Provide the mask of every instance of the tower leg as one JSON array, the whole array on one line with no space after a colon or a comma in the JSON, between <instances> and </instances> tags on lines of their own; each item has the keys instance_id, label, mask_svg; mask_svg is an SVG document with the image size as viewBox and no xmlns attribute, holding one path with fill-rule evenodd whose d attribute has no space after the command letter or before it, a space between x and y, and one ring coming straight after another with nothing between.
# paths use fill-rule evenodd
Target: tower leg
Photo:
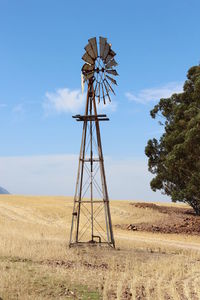
<instances>
[{"instance_id":1,"label":"tower leg","mask_svg":"<svg viewBox=\"0 0 200 300\"><path fill-rule=\"evenodd\" d=\"M77 176L76 186L74 200L74 204L72 216L71 230L70 233L70 240L69 244L70 246L73 242L73 231L75 231L75 238L76 244L78 241L79 230L80 216L81 204L82 190L83 178L84 168L85 148L86 144L87 126L87 120L85 120L83 125L83 129L81 145L79 159L78 171ZM89 91L88 89L87 98L85 111L85 115L88 115L89 97Z\"/></svg>"},{"instance_id":2,"label":"tower leg","mask_svg":"<svg viewBox=\"0 0 200 300\"><path fill-rule=\"evenodd\" d=\"M99 122L98 119L95 121L96 129L97 141L98 147L98 151L100 162L101 177L103 194L104 198L103 198L105 210L105 219L106 223L107 233L108 242L114 247L115 247L115 243L113 234L111 217L109 204L109 200L107 186L105 172L103 155L101 139ZM93 98L94 113L97 117L97 107L96 109L95 95Z\"/></svg>"}]
</instances>

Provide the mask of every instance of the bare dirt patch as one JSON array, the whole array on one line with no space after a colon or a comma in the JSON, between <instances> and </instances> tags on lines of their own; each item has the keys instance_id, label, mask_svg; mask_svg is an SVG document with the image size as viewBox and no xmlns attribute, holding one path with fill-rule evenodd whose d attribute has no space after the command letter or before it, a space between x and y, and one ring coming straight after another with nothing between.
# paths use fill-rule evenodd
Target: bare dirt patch
<instances>
[{"instance_id":1,"label":"bare dirt patch","mask_svg":"<svg viewBox=\"0 0 200 300\"><path fill-rule=\"evenodd\" d=\"M135 231L142 231L153 232L168 233L166 234L172 233L181 234L200 235L200 217L195 215L192 209L185 208L179 207L166 206L162 206L152 203L131 203L130 205L140 209L145 210L145 215L147 210L152 210L157 211L163 215L162 219L156 220L152 222L148 222L134 223L133 219L133 223L120 225L118 224L115 226L118 228Z\"/></svg>"}]
</instances>

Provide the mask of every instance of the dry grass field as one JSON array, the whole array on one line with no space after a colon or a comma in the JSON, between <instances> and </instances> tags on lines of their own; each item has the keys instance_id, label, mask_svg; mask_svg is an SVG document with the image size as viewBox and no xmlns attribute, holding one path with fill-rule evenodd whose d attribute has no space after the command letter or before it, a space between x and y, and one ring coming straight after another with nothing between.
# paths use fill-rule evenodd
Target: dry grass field
<instances>
[{"instance_id":1,"label":"dry grass field","mask_svg":"<svg viewBox=\"0 0 200 300\"><path fill-rule=\"evenodd\" d=\"M200 235L181 234L126 230L127 224L162 224L166 219L166 214L159 210L132 205L127 201L111 201L111 210L117 250L99 247L68 248L68 243L72 209L72 197L34 197L3 195L0 198L0 299L21 299L25 300L34 299L109 299L145 299L160 300L165 299L196 300L200 299ZM185 207L182 205L168 204L168 207Z\"/></svg>"}]
</instances>

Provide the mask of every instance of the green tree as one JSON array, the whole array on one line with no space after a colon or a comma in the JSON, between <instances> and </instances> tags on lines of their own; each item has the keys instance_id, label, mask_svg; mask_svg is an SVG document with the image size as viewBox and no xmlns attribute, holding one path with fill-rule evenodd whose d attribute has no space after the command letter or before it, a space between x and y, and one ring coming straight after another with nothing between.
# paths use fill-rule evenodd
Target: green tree
<instances>
[{"instance_id":1,"label":"green tree","mask_svg":"<svg viewBox=\"0 0 200 300\"><path fill-rule=\"evenodd\" d=\"M180 201L189 204L194 210L197 215L200 215L200 65L189 69L182 93L174 94L169 98L160 100L158 104L154 106L150 113L152 118L161 115L163 124L160 122L161 126L164 126L164 132L158 141L154 138L148 141L145 152L148 158L148 163L149 171L155 175L150 184L153 191L160 190L164 193L170 196L173 202Z\"/></svg>"}]
</instances>

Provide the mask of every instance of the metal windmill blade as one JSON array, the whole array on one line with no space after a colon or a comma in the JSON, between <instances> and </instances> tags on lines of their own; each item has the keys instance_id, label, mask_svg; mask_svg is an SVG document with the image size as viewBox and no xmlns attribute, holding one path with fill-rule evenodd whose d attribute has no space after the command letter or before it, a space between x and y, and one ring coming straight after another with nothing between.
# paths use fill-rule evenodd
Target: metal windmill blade
<instances>
[{"instance_id":1,"label":"metal windmill blade","mask_svg":"<svg viewBox=\"0 0 200 300\"><path fill-rule=\"evenodd\" d=\"M108 55L110 48L109 44L106 43L105 48L104 46L104 51L102 57L103 60L105 61L105 60Z\"/></svg>"},{"instance_id":2,"label":"metal windmill blade","mask_svg":"<svg viewBox=\"0 0 200 300\"><path fill-rule=\"evenodd\" d=\"M96 56L94 51L91 45L92 44L89 44L84 47L86 48L84 48L90 57L95 60L96 58Z\"/></svg>"},{"instance_id":3,"label":"metal windmill blade","mask_svg":"<svg viewBox=\"0 0 200 300\"><path fill-rule=\"evenodd\" d=\"M118 74L116 70L114 69L112 69L108 70L110 69L106 70L106 73L113 74L111 75L117 76Z\"/></svg>"},{"instance_id":4,"label":"metal windmill blade","mask_svg":"<svg viewBox=\"0 0 200 300\"><path fill-rule=\"evenodd\" d=\"M105 83L106 83L110 91L115 95L115 93L111 85L107 80L108 79L105 79Z\"/></svg>"},{"instance_id":5,"label":"metal windmill blade","mask_svg":"<svg viewBox=\"0 0 200 300\"><path fill-rule=\"evenodd\" d=\"M85 62L82 68L82 72L84 79L86 83L92 82L94 87L94 92L95 96L98 100L98 104L102 100L105 105L106 103L106 99L111 100L109 93L112 92L114 95L115 93L112 85L117 85L117 81L113 78L119 74L115 68L118 65L114 58L116 54L111 48L111 44L107 43L107 38L99 37L99 41L98 45L95 37L89 39L87 44L84 49L86 51L82 58Z\"/></svg>"},{"instance_id":6,"label":"metal windmill blade","mask_svg":"<svg viewBox=\"0 0 200 300\"><path fill-rule=\"evenodd\" d=\"M116 85L117 85L117 84L116 80L111 77L107 75L106 74L107 79L108 79L113 83Z\"/></svg>"},{"instance_id":7,"label":"metal windmill blade","mask_svg":"<svg viewBox=\"0 0 200 300\"><path fill-rule=\"evenodd\" d=\"M95 59L98 57L98 51L97 46L96 37L89 39L88 41L92 48L94 53Z\"/></svg>"},{"instance_id":8,"label":"metal windmill blade","mask_svg":"<svg viewBox=\"0 0 200 300\"><path fill-rule=\"evenodd\" d=\"M86 62L90 64L94 64L95 62L95 60L94 59L90 57L90 55L86 52L82 57L82 59Z\"/></svg>"},{"instance_id":9,"label":"metal windmill blade","mask_svg":"<svg viewBox=\"0 0 200 300\"><path fill-rule=\"evenodd\" d=\"M105 79L103 83L107 94L107 96L108 98L111 103L111 99L109 95L109 90L105 82Z\"/></svg>"},{"instance_id":10,"label":"metal windmill blade","mask_svg":"<svg viewBox=\"0 0 200 300\"><path fill-rule=\"evenodd\" d=\"M87 63L85 63L82 68L82 72L94 71L92 70L94 70L94 66Z\"/></svg>"},{"instance_id":11,"label":"metal windmill blade","mask_svg":"<svg viewBox=\"0 0 200 300\"><path fill-rule=\"evenodd\" d=\"M109 54L113 56L113 58L116 54L110 47L110 49Z\"/></svg>"},{"instance_id":12,"label":"metal windmill blade","mask_svg":"<svg viewBox=\"0 0 200 300\"><path fill-rule=\"evenodd\" d=\"M105 64L109 63L109 61L113 59L114 55L113 57L111 54L108 54L105 60Z\"/></svg>"},{"instance_id":13,"label":"metal windmill blade","mask_svg":"<svg viewBox=\"0 0 200 300\"><path fill-rule=\"evenodd\" d=\"M99 37L100 52L100 57L102 58L103 57L104 49L107 43L107 39L102 37Z\"/></svg>"},{"instance_id":14,"label":"metal windmill blade","mask_svg":"<svg viewBox=\"0 0 200 300\"><path fill-rule=\"evenodd\" d=\"M116 59L113 59L111 60L105 65L108 70L110 68L118 65L116 61L114 60Z\"/></svg>"}]
</instances>

